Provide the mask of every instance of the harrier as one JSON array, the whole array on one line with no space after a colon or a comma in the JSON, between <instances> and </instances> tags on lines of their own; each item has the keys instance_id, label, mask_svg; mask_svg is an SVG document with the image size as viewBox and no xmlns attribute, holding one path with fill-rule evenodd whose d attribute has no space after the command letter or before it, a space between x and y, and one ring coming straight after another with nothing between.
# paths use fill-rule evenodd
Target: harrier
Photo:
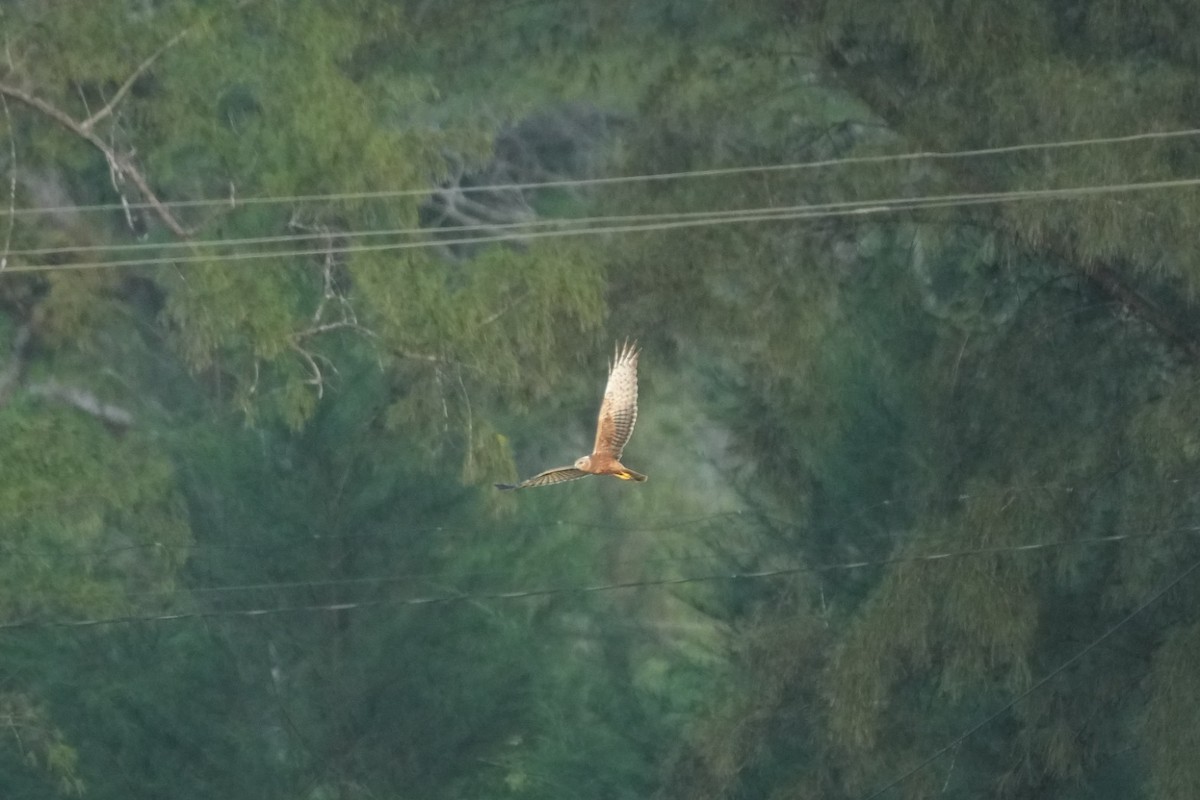
<instances>
[{"instance_id":1,"label":"harrier","mask_svg":"<svg viewBox=\"0 0 1200 800\"><path fill-rule=\"evenodd\" d=\"M620 479L641 482L646 481L647 477L624 466L620 461L623 450L630 438L637 418L637 365L639 352L636 345L626 342L624 346L618 348L609 369L608 380L598 418L596 437L592 453L575 461L574 465L555 468L540 473L518 484L496 484L497 488L507 490L550 485L573 480L590 475L611 475Z\"/></svg>"}]
</instances>

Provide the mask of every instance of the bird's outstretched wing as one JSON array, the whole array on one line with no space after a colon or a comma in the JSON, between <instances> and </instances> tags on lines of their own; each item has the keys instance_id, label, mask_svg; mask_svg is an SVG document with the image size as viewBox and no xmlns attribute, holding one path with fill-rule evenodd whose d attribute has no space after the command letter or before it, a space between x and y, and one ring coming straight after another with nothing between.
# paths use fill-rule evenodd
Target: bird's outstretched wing
<instances>
[{"instance_id":1,"label":"bird's outstretched wing","mask_svg":"<svg viewBox=\"0 0 1200 800\"><path fill-rule=\"evenodd\" d=\"M517 484L505 484L499 483L495 484L496 488L503 490L510 490L550 485L578 479L590 474L571 466L566 466L547 470Z\"/></svg>"},{"instance_id":2,"label":"bird's outstretched wing","mask_svg":"<svg viewBox=\"0 0 1200 800\"><path fill-rule=\"evenodd\" d=\"M637 367L639 351L635 344L627 341L623 347L618 347L613 361L610 366L604 398L599 412L594 453L607 455L614 459L620 459L623 450L630 438L637 418L638 389L637 384Z\"/></svg>"}]
</instances>

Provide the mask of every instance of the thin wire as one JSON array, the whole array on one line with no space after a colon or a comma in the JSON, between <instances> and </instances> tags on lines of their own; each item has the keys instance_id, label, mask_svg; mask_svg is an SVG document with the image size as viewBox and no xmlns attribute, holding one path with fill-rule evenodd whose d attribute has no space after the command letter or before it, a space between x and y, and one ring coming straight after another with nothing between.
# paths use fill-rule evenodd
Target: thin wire
<instances>
[{"instance_id":1,"label":"thin wire","mask_svg":"<svg viewBox=\"0 0 1200 800\"><path fill-rule=\"evenodd\" d=\"M343 534L314 534L290 539L285 542L266 545L259 543L215 543L211 542L171 544L159 542L148 542L111 547L89 548L66 551L51 549L0 548L0 552L37 557L81 556L106 555L131 551L160 549L181 551L241 549L260 551L331 541L395 538L397 528L379 532L359 532ZM741 510L730 510L637 527L625 527L617 525L608 525L590 520L557 520L541 524L524 524L504 528L510 532L537 532L563 527L589 528L626 534L661 532L706 523L716 519L742 516L747 513ZM401 528L404 534L474 533L480 529L478 525L427 525Z\"/></svg>"},{"instance_id":2,"label":"thin wire","mask_svg":"<svg viewBox=\"0 0 1200 800\"><path fill-rule=\"evenodd\" d=\"M159 242L138 242L126 244L98 244L13 250L12 255L62 255L72 253L154 249L196 249L204 247L230 247L246 245L274 244L318 240L335 240L390 236L434 236L441 232L461 233L475 231L519 230L574 225L605 225L619 223L717 217L733 215L749 215L773 212L781 213L799 210L819 210L860 205L866 201L843 201L838 203L686 212L664 212L628 215L615 215L567 218L544 218L508 223L484 223L460 225L444 229L415 227L372 229L359 231L289 234L241 238ZM303 251L300 255L351 252L334 245L321 250ZM470 242L489 241L474 236ZM276 251L263 251L265 256L274 255ZM436 244L445 244L441 239Z\"/></svg>"},{"instance_id":3,"label":"thin wire","mask_svg":"<svg viewBox=\"0 0 1200 800\"><path fill-rule=\"evenodd\" d=\"M588 226L714 218L808 211L840 210L858 207L943 199L956 201L958 194L943 197L915 198L909 197L862 201L840 201L827 203L733 209L594 216L569 218L544 218L506 223L484 223L460 225L445 229L416 227L370 229L359 231L315 232L239 238L157 242L136 242L125 244L94 244L12 250L13 255L32 256L62 255L74 253L154 249L163 250L287 243L317 240L336 240L390 236L435 236L441 233L516 231L549 227ZM264 255L291 255L334 254L354 251L331 245L326 248L295 253L284 251L263 251ZM483 242L491 240L473 236L469 242ZM445 240L438 239L435 244L446 244Z\"/></svg>"},{"instance_id":4,"label":"thin wire","mask_svg":"<svg viewBox=\"0 0 1200 800\"><path fill-rule=\"evenodd\" d=\"M872 215L898 211L978 205L1029 200L1046 200L1200 186L1200 177L1145 182L988 193L932 196L925 198L884 199L869 201L846 201L824 205L702 212L677 212L675 221L645 224L616 225L587 228L524 232L491 236L328 248L317 250L282 250L76 263L10 266L7 272L42 272L223 262L270 258L321 256L434 248L458 244L480 244L557 237L659 231L741 223ZM842 209L830 211L813 209Z\"/></svg>"},{"instance_id":5,"label":"thin wire","mask_svg":"<svg viewBox=\"0 0 1200 800\"><path fill-rule=\"evenodd\" d=\"M797 171L848 165L925 160L942 160L980 157L1035 150L1049 150L1195 136L1200 134L1200 129L1181 129L1084 139L1022 144L957 151L926 151L898 154L849 157L811 161L607 177L512 183L462 187L455 189L463 193L611 185L726 176L740 174ZM436 191L435 187L406 189L236 198L231 197L161 202L167 208L182 208L273 204L385 199L428 195ZM144 203L113 203L73 206L23 208L10 211L0 209L0 215L12 214L20 216L92 211L109 211L127 208L152 209L154 204Z\"/></svg>"},{"instance_id":6,"label":"thin wire","mask_svg":"<svg viewBox=\"0 0 1200 800\"><path fill-rule=\"evenodd\" d=\"M962 551L955 551L882 560L869 560L807 567L795 566L797 570L807 569L813 572L846 571L898 563L934 561L964 556L1022 552L1076 546L1089 546L1122 541L1199 534L1200 529L1198 525L1141 533L1114 534L1106 536L1056 540L1020 545L1000 546ZM389 584L419 579L442 580L500 574L505 574L501 569L454 574L413 572L400 574L337 579L284 581L249 584L185 588L188 594L228 593L287 589ZM617 562L619 564L665 564L707 560L718 560L732 557L762 555L756 551L743 551L701 554L686 556L666 556ZM128 597L160 596L176 590L164 589L156 591L133 594Z\"/></svg>"},{"instance_id":7,"label":"thin wire","mask_svg":"<svg viewBox=\"0 0 1200 800\"><path fill-rule=\"evenodd\" d=\"M148 622L159 622L220 617L247 618L295 613L336 612L371 608L423 606L467 602L524 599L560 595L597 593L640 588L657 588L707 582L755 580L837 570L852 570L903 563L928 562L979 555L1027 552L1075 544L1099 544L1131 539L1134 535L1119 534L1085 540L1065 540L1004 547L987 547L914 556L902 556L872 561L868 560L815 566L789 566L762 570L667 578L648 579L571 587L555 587L495 592L442 594L348 602L242 609L212 609L152 615L128 615L93 619L51 620L28 619L0 623L0 630L48 628L53 627L77 628ZM1166 588L1182 580L1182 576Z\"/></svg>"},{"instance_id":8,"label":"thin wire","mask_svg":"<svg viewBox=\"0 0 1200 800\"><path fill-rule=\"evenodd\" d=\"M962 744L968 738L993 722L1085 656L1156 602L1200 567L1200 561L1197 561L1147 599L1128 614L1110 627L1097 638L1015 697L991 715L974 725L948 744L940 749L900 776L864 798L864 800L873 800L902 783L946 753Z\"/></svg>"},{"instance_id":9,"label":"thin wire","mask_svg":"<svg viewBox=\"0 0 1200 800\"><path fill-rule=\"evenodd\" d=\"M910 206L914 203L956 204L960 202L1011 201L1046 195L1051 197L1079 193L1083 194L1191 186L1200 182L1200 178L1138 184L1116 184L1056 189L1013 190L1004 192L938 195L841 201L823 203L729 209L596 216L569 218L542 218L506 223L483 223L460 225L445 229L413 227L367 229L360 231L328 231L236 238L180 241L95 244L11 250L13 256L39 256L118 251L196 249L205 247L224 248L251 245L276 244L319 240L334 241L361 238L403 236L434 236L441 232L457 234L468 232L520 231L550 227L559 228L570 226L610 226L615 224L716 219L805 212L848 211L879 206ZM332 254L355 252L353 248L330 246L319 250L289 251L263 251L261 257ZM467 243L479 243L498 240L484 237L471 237ZM459 241L434 240L428 246L464 243ZM191 258L206 260L214 256L206 255ZM118 262L114 265L129 266L130 262ZM522 235L498 239L526 238Z\"/></svg>"},{"instance_id":10,"label":"thin wire","mask_svg":"<svg viewBox=\"0 0 1200 800\"><path fill-rule=\"evenodd\" d=\"M393 539L396 535L474 533L480 529L478 525L448 525L440 524L390 528L386 530L331 534L318 533L290 538L283 542L264 543L230 542L188 542L173 544L154 541L108 547L83 548L66 551L57 549L0 548L0 552L35 557L79 557L102 556L141 550L167 550L187 552L236 550L277 551L294 547L331 541ZM816 533L832 533L857 523L850 519L811 525L746 509L734 509L652 523L634 527L601 523L591 519L581 520L559 519L543 523L526 523L504 528L509 532L540 532L562 527L586 528L626 535L637 533L657 533L711 523L716 520L749 517L783 528L800 529ZM1083 493L1095 490L1104 480L1099 480L1090 484L1077 486L1058 483L1000 487L994 491L1010 495L1021 495L1046 492ZM894 499L887 499L857 507L857 513L862 514L893 506L899 502ZM867 534L863 537L893 539L902 534L901 529ZM958 503L990 495L986 493L961 493L950 498ZM1162 484L1178 485L1185 482L1182 478L1163 479Z\"/></svg>"}]
</instances>

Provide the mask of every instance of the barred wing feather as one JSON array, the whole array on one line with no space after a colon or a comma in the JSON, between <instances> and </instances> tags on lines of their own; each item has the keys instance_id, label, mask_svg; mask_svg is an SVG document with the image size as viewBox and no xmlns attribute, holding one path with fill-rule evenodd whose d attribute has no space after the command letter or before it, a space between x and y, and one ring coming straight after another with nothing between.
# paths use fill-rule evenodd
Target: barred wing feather
<instances>
[{"instance_id":1,"label":"barred wing feather","mask_svg":"<svg viewBox=\"0 0 1200 800\"><path fill-rule=\"evenodd\" d=\"M614 459L619 459L632 434L637 417L638 388L637 379L638 350L635 343L626 342L624 346L618 349L610 368L604 397L599 414L594 452L598 454L607 455Z\"/></svg>"},{"instance_id":2,"label":"barred wing feather","mask_svg":"<svg viewBox=\"0 0 1200 800\"><path fill-rule=\"evenodd\" d=\"M496 488L504 490L511 490L551 485L578 479L589 474L572 466L568 466L547 470L517 484L495 484Z\"/></svg>"}]
</instances>

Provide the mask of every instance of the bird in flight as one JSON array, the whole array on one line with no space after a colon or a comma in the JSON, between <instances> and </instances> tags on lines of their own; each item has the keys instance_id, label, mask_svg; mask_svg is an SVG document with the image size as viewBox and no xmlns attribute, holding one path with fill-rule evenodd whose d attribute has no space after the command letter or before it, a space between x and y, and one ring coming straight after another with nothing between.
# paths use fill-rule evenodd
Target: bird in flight
<instances>
[{"instance_id":1,"label":"bird in flight","mask_svg":"<svg viewBox=\"0 0 1200 800\"><path fill-rule=\"evenodd\" d=\"M592 453L576 460L573 466L565 466L547 470L517 484L495 484L498 489L508 490L550 485L573 480L590 475L611 475L620 479L644 482L648 477L624 466L620 461L623 450L630 438L637 418L637 366L639 350L627 341L623 347L618 346L614 359L610 364L607 383L598 418L596 437Z\"/></svg>"}]
</instances>

